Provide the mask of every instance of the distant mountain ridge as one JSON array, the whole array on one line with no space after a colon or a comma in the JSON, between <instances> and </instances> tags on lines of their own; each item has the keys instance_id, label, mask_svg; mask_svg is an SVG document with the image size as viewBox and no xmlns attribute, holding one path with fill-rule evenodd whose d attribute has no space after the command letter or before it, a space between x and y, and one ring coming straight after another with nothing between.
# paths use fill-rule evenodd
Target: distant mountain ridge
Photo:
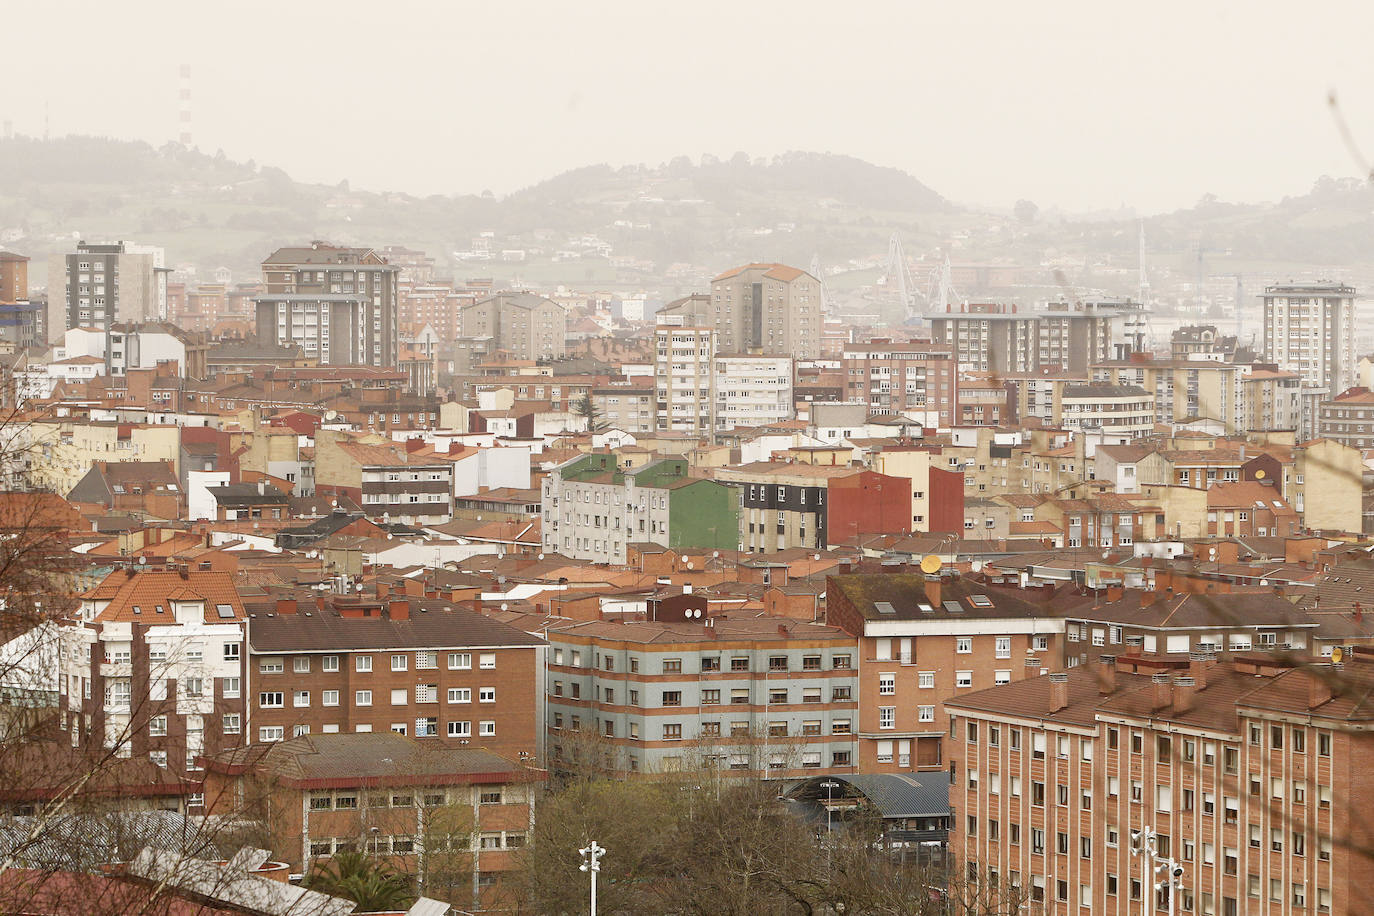
<instances>
[{"instance_id":1,"label":"distant mountain ridge","mask_svg":"<svg viewBox=\"0 0 1374 916\"><path fill-rule=\"evenodd\" d=\"M315 238L365 245L399 244L424 249L455 275L518 275L531 282L630 286L668 291L689 287L722 265L753 260L784 261L806 267L815 256L825 265L880 262L892 232L900 233L908 255L952 250L955 260L999 260L1029 265L1072 260L1127 268L1135 263L1136 220L1049 219L1019 224L1009 213L963 208L900 169L878 166L850 156L800 151L760 160L741 153L726 159L680 157L658 166L591 166L571 170L505 196L474 194L424 197L298 182L279 169L167 145L76 136L46 140L21 137L0 140L0 244L36 258L69 246L74 236L98 240L125 238L166 246L171 264L228 265L240 276L255 275L261 258L276 247ZM1374 263L1374 190L1361 181L1321 179L1308 194L1269 204L1230 204L1204 197L1195 207L1146 219L1147 247L1181 273L1201 257L1209 274L1250 268L1244 262L1317 264L1366 269ZM452 258L482 232L494 233L492 248L530 251L530 265L458 264ZM555 264L553 255L582 237L594 237L616 254L616 264L591 256Z\"/></svg>"}]
</instances>

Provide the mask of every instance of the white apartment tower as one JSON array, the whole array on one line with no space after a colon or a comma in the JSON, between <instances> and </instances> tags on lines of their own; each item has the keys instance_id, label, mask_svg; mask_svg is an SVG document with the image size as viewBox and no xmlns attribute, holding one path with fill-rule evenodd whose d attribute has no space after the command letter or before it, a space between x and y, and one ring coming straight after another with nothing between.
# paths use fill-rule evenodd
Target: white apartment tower
<instances>
[{"instance_id":1,"label":"white apartment tower","mask_svg":"<svg viewBox=\"0 0 1374 916\"><path fill-rule=\"evenodd\" d=\"M1357 383L1357 362L1355 348L1355 288L1340 283L1275 284L1266 288L1263 295L1264 317L1264 348L1269 360L1277 364L1279 370L1297 373L1301 376L1304 387L1323 388L1335 395Z\"/></svg>"}]
</instances>

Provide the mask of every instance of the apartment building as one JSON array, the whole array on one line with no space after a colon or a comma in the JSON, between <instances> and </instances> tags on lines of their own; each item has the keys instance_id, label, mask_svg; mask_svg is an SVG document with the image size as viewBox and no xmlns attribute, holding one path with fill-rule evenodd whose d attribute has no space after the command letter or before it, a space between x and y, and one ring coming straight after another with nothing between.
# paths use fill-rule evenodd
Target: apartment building
<instances>
[{"instance_id":1,"label":"apartment building","mask_svg":"<svg viewBox=\"0 0 1374 916\"><path fill-rule=\"evenodd\" d=\"M1358 366L1355 348L1356 326L1355 289L1344 284L1323 282L1307 284L1278 284L1265 287L1263 295L1263 346L1268 360L1276 364L1278 369L1300 374L1304 386L1324 389L1328 392L1342 392L1358 382Z\"/></svg>"},{"instance_id":2,"label":"apartment building","mask_svg":"<svg viewBox=\"0 0 1374 916\"><path fill-rule=\"evenodd\" d=\"M1130 360L1096 363L1090 368L1094 384L1141 387L1152 396L1153 422L1168 424L1199 418L1219 421L1226 433L1245 432L1252 427L1252 406L1260 408L1260 417L1264 417L1263 402L1253 405L1246 397L1247 366L1211 360L1156 360L1136 353ZM1271 406L1268 421L1278 421L1273 408L1285 405L1278 403ZM1261 388L1252 392L1261 395L1269 392Z\"/></svg>"},{"instance_id":3,"label":"apartment building","mask_svg":"<svg viewBox=\"0 0 1374 916\"><path fill-rule=\"evenodd\" d=\"M1062 395L1062 424L1065 429L1090 437L1100 444L1124 444L1153 432L1155 407L1153 397L1142 387L1131 385L1111 385L1093 384L1065 386Z\"/></svg>"},{"instance_id":4,"label":"apartment building","mask_svg":"<svg viewBox=\"0 0 1374 916\"><path fill-rule=\"evenodd\" d=\"M717 331L707 327L660 324L655 330L655 415L658 429L685 432L697 436L709 435L714 429L715 394L714 390Z\"/></svg>"},{"instance_id":5,"label":"apartment building","mask_svg":"<svg viewBox=\"0 0 1374 916\"><path fill-rule=\"evenodd\" d=\"M959 369L1004 375L1008 373L1037 373L1044 370L1085 373L1093 363L1116 358L1121 350L1115 346L1114 322L1119 318L1119 308L1090 303L1052 303L1048 309L1037 312L1021 312L1013 305L977 303L961 306L961 311L931 316L931 336L935 344L949 348Z\"/></svg>"},{"instance_id":6,"label":"apartment building","mask_svg":"<svg viewBox=\"0 0 1374 916\"><path fill-rule=\"evenodd\" d=\"M793 378L794 366L792 357L776 356L719 355L712 362L712 388L714 392L713 427L720 432L740 427L764 426L792 419L794 415Z\"/></svg>"},{"instance_id":7,"label":"apartment building","mask_svg":"<svg viewBox=\"0 0 1374 916\"><path fill-rule=\"evenodd\" d=\"M578 456L552 469L541 484L542 537L545 552L593 562L624 564L631 544L641 543L673 548L738 549L740 528L738 496L720 481L690 476L686 459L664 459L637 468L617 467L615 454L595 453Z\"/></svg>"},{"instance_id":8,"label":"apartment building","mask_svg":"<svg viewBox=\"0 0 1374 916\"><path fill-rule=\"evenodd\" d=\"M913 532L958 533L964 517L964 478L962 472L941 467L945 462L938 446L885 445L870 454L871 467L882 474L905 478L911 481L912 508L911 523Z\"/></svg>"},{"instance_id":9,"label":"apartment building","mask_svg":"<svg viewBox=\"0 0 1374 916\"><path fill-rule=\"evenodd\" d=\"M103 749L119 758L146 758L167 771L169 780L199 781L199 755L216 753L249 742L245 696L247 616L231 575L223 572L146 570L131 567L111 572L98 586L81 596L77 618L62 628L59 677L62 727L69 732L73 748ZM187 802L193 808L204 804L198 793Z\"/></svg>"},{"instance_id":10,"label":"apartment building","mask_svg":"<svg viewBox=\"0 0 1374 916\"><path fill-rule=\"evenodd\" d=\"M1374 448L1374 394L1367 388L1355 387L1321 403L1318 421L1318 432L1321 437L1359 449Z\"/></svg>"},{"instance_id":11,"label":"apartment building","mask_svg":"<svg viewBox=\"0 0 1374 916\"><path fill-rule=\"evenodd\" d=\"M0 250L0 305L11 305L29 302L28 267L30 258L15 252Z\"/></svg>"},{"instance_id":12,"label":"apartment building","mask_svg":"<svg viewBox=\"0 0 1374 916\"><path fill-rule=\"evenodd\" d=\"M424 893L449 901L471 901L476 908L496 902L501 878L516 867L516 852L530 842L539 778L529 766L482 750L442 746L393 733L315 734L223 752L205 758L205 792L210 812L240 819L255 818L268 826L271 850L280 854L292 873L307 872L314 863L346 849L360 849L405 873L419 876Z\"/></svg>"},{"instance_id":13,"label":"apartment building","mask_svg":"<svg viewBox=\"0 0 1374 916\"><path fill-rule=\"evenodd\" d=\"M1170 338L1170 357L1175 360L1186 360L1197 355L1218 359L1225 362L1231 362L1235 360L1238 341L1235 335L1221 335L1215 325L1189 325L1173 329Z\"/></svg>"},{"instance_id":14,"label":"apartment building","mask_svg":"<svg viewBox=\"0 0 1374 916\"><path fill-rule=\"evenodd\" d=\"M747 265L722 273L712 280L710 297L700 294L689 296L665 305L658 313L660 322L670 317L684 326L715 330L720 353L729 354L753 354L811 359L819 358L822 342L823 316L821 282L805 271L777 263Z\"/></svg>"},{"instance_id":15,"label":"apartment building","mask_svg":"<svg viewBox=\"0 0 1374 916\"><path fill-rule=\"evenodd\" d=\"M890 476L854 467L766 461L715 469L714 479L738 489L740 549L758 553L771 553L792 548L815 549L866 535L909 533L913 528L910 514L912 482L910 478Z\"/></svg>"},{"instance_id":16,"label":"apartment building","mask_svg":"<svg viewBox=\"0 0 1374 916\"><path fill-rule=\"evenodd\" d=\"M390 265L374 249L342 247L315 241L310 247L284 247L274 252L261 265L266 292L254 299L258 340L302 347L306 357L327 365L365 365L394 369L399 353L397 267Z\"/></svg>"},{"instance_id":17,"label":"apartment building","mask_svg":"<svg viewBox=\"0 0 1374 916\"><path fill-rule=\"evenodd\" d=\"M304 735L388 732L481 749L515 760L522 754L540 757L539 678L543 641L521 630L439 599L385 595L376 599L331 596L317 600L284 598L251 611L248 645L252 739L261 743Z\"/></svg>"},{"instance_id":18,"label":"apartment building","mask_svg":"<svg viewBox=\"0 0 1374 916\"><path fill-rule=\"evenodd\" d=\"M941 768L947 763L947 704L987 686L1018 681L1064 667L1064 612L1085 599L1075 596L1042 601L1037 593L979 585L965 578L896 572L832 576L827 579L827 622L858 639L860 708L857 723L859 769L866 773Z\"/></svg>"},{"instance_id":19,"label":"apartment building","mask_svg":"<svg viewBox=\"0 0 1374 916\"><path fill-rule=\"evenodd\" d=\"M46 324L49 334L56 336L73 327L87 327L107 331L117 321L154 321L167 319L167 271L163 249L126 242L97 244L79 241L74 252L52 255L48 265L48 314Z\"/></svg>"},{"instance_id":20,"label":"apartment building","mask_svg":"<svg viewBox=\"0 0 1374 916\"><path fill-rule=\"evenodd\" d=\"M1374 869L1365 851L1374 836L1358 800L1369 790L1369 713L1363 699L1374 680L1374 666L1358 653L1345 666L1288 666L1273 655L1237 655L1228 663L1214 663L1205 654L1165 665L1133 665L1104 655L1100 663L967 695L950 701L951 850L966 872L1017 888L1046 914L1173 912L1228 916L1244 913L1357 913ZM1156 832L1156 852L1179 867L1179 890L1160 889L1152 861L1133 853L1142 827Z\"/></svg>"},{"instance_id":21,"label":"apartment building","mask_svg":"<svg viewBox=\"0 0 1374 916\"><path fill-rule=\"evenodd\" d=\"M1226 593L1185 594L1163 586L1166 575L1156 571L1157 590L1127 591L1111 585L1091 604L1075 608L1065 616L1066 657L1070 665L1086 665L1104 651L1125 657L1187 656L1191 652L1203 652L1226 657L1255 650L1281 649L1302 656L1318 652L1315 638L1318 622L1271 589L1252 589Z\"/></svg>"},{"instance_id":22,"label":"apartment building","mask_svg":"<svg viewBox=\"0 0 1374 916\"><path fill-rule=\"evenodd\" d=\"M567 316L564 306L544 297L524 292L503 292L463 306L460 310L460 337L465 340L490 339L495 350L503 351L520 360L549 360L563 357L566 352Z\"/></svg>"},{"instance_id":23,"label":"apartment building","mask_svg":"<svg viewBox=\"0 0 1374 916\"><path fill-rule=\"evenodd\" d=\"M1307 428L1311 424L1304 415L1301 375L1291 372L1282 372L1271 366L1252 365L1242 380L1244 402L1249 431L1299 430Z\"/></svg>"},{"instance_id":24,"label":"apartment building","mask_svg":"<svg viewBox=\"0 0 1374 916\"><path fill-rule=\"evenodd\" d=\"M633 382L597 386L590 391L590 396L596 415L606 427L629 433L647 433L656 430L655 413L655 390L651 381L637 380Z\"/></svg>"},{"instance_id":25,"label":"apartment building","mask_svg":"<svg viewBox=\"0 0 1374 916\"><path fill-rule=\"evenodd\" d=\"M598 765L621 772L657 772L705 766L776 778L857 772L858 681L855 639L838 629L779 617L705 616L705 599L686 591L677 602L664 602L658 620L625 622L589 621L551 630L547 693L551 768L570 766L590 749L605 755Z\"/></svg>"},{"instance_id":26,"label":"apartment building","mask_svg":"<svg viewBox=\"0 0 1374 916\"><path fill-rule=\"evenodd\" d=\"M958 421L956 410L959 398L959 380L952 354L948 347L935 345L928 341L910 341L895 344L890 338L875 338L867 342L843 344L842 365L846 380L845 396L849 401L865 403L873 415L900 414L914 417L931 427L947 426Z\"/></svg>"},{"instance_id":27,"label":"apartment building","mask_svg":"<svg viewBox=\"0 0 1374 916\"><path fill-rule=\"evenodd\" d=\"M335 498L347 498L363 508L369 516L407 524L440 524L451 519L454 490L454 463L446 457L439 456L429 447L417 448L389 443L363 440L332 430L321 429L316 432L314 481L317 494Z\"/></svg>"}]
</instances>

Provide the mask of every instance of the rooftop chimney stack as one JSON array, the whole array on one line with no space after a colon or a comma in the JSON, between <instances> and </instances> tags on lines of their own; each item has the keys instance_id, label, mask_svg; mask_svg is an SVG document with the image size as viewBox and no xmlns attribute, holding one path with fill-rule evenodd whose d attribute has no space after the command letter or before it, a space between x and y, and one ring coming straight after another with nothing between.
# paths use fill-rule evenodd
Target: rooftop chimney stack
<instances>
[{"instance_id":1,"label":"rooftop chimney stack","mask_svg":"<svg viewBox=\"0 0 1374 916\"><path fill-rule=\"evenodd\" d=\"M942 601L942 596L941 581L938 575L933 576L925 575L925 594L930 604L937 609L941 607Z\"/></svg>"},{"instance_id":2,"label":"rooftop chimney stack","mask_svg":"<svg viewBox=\"0 0 1374 916\"><path fill-rule=\"evenodd\" d=\"M1328 702L1334 697L1331 680L1339 674L1335 670L1329 671L1317 670L1309 671L1309 685L1308 708L1313 711Z\"/></svg>"},{"instance_id":3,"label":"rooftop chimney stack","mask_svg":"<svg viewBox=\"0 0 1374 916\"><path fill-rule=\"evenodd\" d=\"M1068 674L1061 672L1049 674L1050 688L1050 714L1057 713L1068 707Z\"/></svg>"},{"instance_id":4,"label":"rooftop chimney stack","mask_svg":"<svg viewBox=\"0 0 1374 916\"><path fill-rule=\"evenodd\" d=\"M1186 714L1193 709L1196 692L1196 680L1190 676L1179 676L1174 679L1173 698L1173 705L1176 712L1180 714Z\"/></svg>"},{"instance_id":5,"label":"rooftop chimney stack","mask_svg":"<svg viewBox=\"0 0 1374 916\"><path fill-rule=\"evenodd\" d=\"M1158 711L1169 707L1172 701L1170 677L1167 673L1160 672L1152 676L1152 710Z\"/></svg>"},{"instance_id":6,"label":"rooftop chimney stack","mask_svg":"<svg viewBox=\"0 0 1374 916\"><path fill-rule=\"evenodd\" d=\"M1189 657L1189 673L1195 682L1196 690L1200 691L1206 689L1206 670L1211 661L1212 657L1208 652L1190 652Z\"/></svg>"},{"instance_id":7,"label":"rooftop chimney stack","mask_svg":"<svg viewBox=\"0 0 1374 916\"><path fill-rule=\"evenodd\" d=\"M1099 659L1099 664L1097 668L1097 675L1099 694L1103 696L1111 695L1116 690L1116 657L1112 655L1101 655Z\"/></svg>"}]
</instances>

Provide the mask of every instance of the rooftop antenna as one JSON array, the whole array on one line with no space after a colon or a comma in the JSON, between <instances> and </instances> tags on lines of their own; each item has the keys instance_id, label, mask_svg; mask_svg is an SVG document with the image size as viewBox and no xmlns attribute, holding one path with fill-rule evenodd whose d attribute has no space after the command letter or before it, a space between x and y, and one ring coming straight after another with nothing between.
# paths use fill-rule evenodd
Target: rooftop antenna
<instances>
[{"instance_id":1,"label":"rooftop antenna","mask_svg":"<svg viewBox=\"0 0 1374 916\"><path fill-rule=\"evenodd\" d=\"M182 63L180 67L179 112L179 142L189 150L192 146L192 113L191 68L189 64Z\"/></svg>"},{"instance_id":2,"label":"rooftop antenna","mask_svg":"<svg viewBox=\"0 0 1374 916\"><path fill-rule=\"evenodd\" d=\"M1150 288L1146 269L1145 246L1145 223L1143 219L1139 221L1138 250L1138 292L1139 302L1143 305L1147 304Z\"/></svg>"}]
</instances>

